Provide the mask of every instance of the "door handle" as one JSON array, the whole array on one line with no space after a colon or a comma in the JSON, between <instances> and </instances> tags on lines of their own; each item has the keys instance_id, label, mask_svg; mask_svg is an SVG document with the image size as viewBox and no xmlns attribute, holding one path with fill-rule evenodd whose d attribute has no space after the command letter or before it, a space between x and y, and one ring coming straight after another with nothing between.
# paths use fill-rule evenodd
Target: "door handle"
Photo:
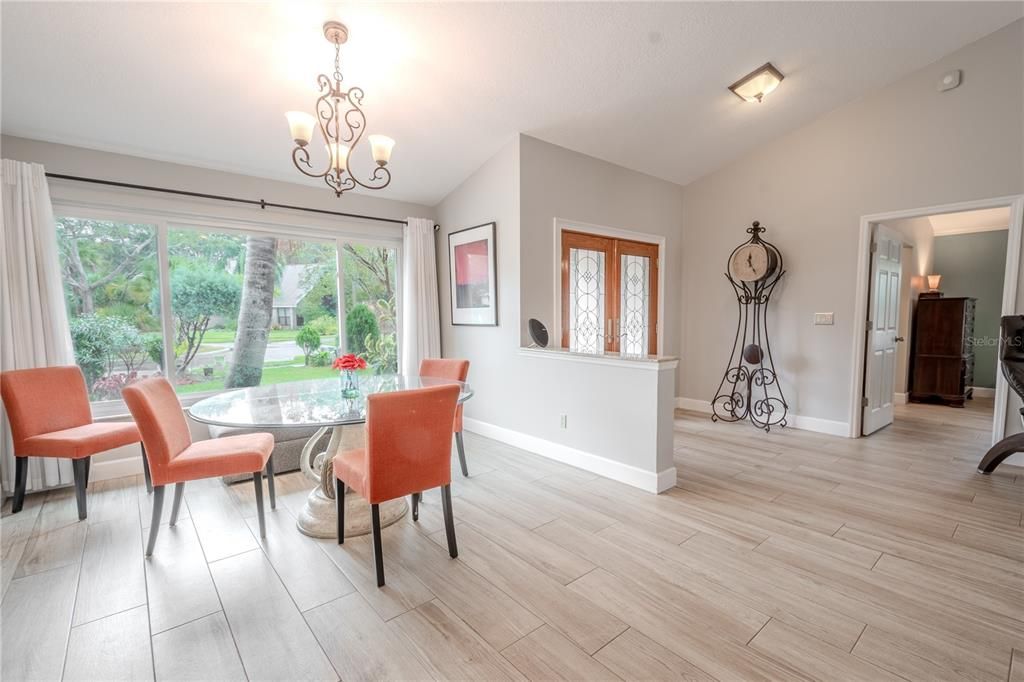
<instances>
[{"instance_id":1,"label":"door handle","mask_svg":"<svg viewBox=\"0 0 1024 682\"><path fill-rule=\"evenodd\" d=\"M903 342L905 341L904 337L900 336L896 336L894 339L895 342Z\"/></svg>"}]
</instances>

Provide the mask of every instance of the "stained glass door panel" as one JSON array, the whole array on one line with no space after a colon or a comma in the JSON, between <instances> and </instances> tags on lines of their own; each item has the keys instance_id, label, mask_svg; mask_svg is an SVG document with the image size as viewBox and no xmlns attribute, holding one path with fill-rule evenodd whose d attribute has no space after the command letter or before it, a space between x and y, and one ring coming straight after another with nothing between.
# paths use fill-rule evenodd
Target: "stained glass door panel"
<instances>
[{"instance_id":1,"label":"stained glass door panel","mask_svg":"<svg viewBox=\"0 0 1024 682\"><path fill-rule=\"evenodd\" d=\"M569 349L576 352L597 353L603 349L605 340L606 301L605 296L606 262L605 253L601 251L572 248L569 255L569 275L571 287L569 301Z\"/></svg>"},{"instance_id":2,"label":"stained glass door panel","mask_svg":"<svg viewBox=\"0 0 1024 682\"><path fill-rule=\"evenodd\" d=\"M620 323L618 331L622 353L630 355L645 355L649 346L650 326L649 304L650 298L650 261L649 257L623 254L620 258Z\"/></svg>"}]
</instances>

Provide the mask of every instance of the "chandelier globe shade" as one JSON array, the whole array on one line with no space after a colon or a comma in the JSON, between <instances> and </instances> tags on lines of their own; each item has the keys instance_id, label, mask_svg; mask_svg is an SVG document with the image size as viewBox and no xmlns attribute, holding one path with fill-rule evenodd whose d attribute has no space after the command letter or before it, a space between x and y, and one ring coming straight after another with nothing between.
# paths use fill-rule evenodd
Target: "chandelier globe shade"
<instances>
[{"instance_id":1,"label":"chandelier globe shade","mask_svg":"<svg viewBox=\"0 0 1024 682\"><path fill-rule=\"evenodd\" d=\"M357 187L369 190L383 189L391 182L391 173L388 166L395 143L393 139L384 135L368 135L367 139L375 166L362 180L353 169L353 151L358 148L366 132L367 122L362 106L364 91L358 87L342 88L343 78L340 66L340 51L348 36L348 28L340 22L328 21L323 26L324 37L335 47L334 71L331 76L321 73L316 80L320 93L314 104L314 115L303 111L289 111L285 113L293 143L292 160L297 170L309 177L322 178L337 197ZM313 166L309 148L318 130L323 139L328 157L327 167L319 173Z\"/></svg>"}]
</instances>

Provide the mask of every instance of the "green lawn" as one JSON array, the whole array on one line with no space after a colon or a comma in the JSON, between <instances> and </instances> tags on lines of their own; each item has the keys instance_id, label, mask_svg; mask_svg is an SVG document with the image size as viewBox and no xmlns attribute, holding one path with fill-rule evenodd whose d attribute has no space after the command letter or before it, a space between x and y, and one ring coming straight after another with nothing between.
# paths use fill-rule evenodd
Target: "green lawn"
<instances>
[{"instance_id":1,"label":"green lawn","mask_svg":"<svg viewBox=\"0 0 1024 682\"><path fill-rule=\"evenodd\" d=\"M275 384L301 380L327 378L333 376L337 376L337 371L327 367L290 366L286 363L268 363L264 368L261 385ZM218 371L210 380L184 385L179 385L176 390L181 394L223 390L224 375Z\"/></svg>"},{"instance_id":2,"label":"green lawn","mask_svg":"<svg viewBox=\"0 0 1024 682\"><path fill-rule=\"evenodd\" d=\"M203 343L230 343L234 341L236 331L233 330L221 329L212 329L207 331L203 338ZM278 341L295 340L299 330L277 329L279 330L271 330L269 336L269 341Z\"/></svg>"}]
</instances>

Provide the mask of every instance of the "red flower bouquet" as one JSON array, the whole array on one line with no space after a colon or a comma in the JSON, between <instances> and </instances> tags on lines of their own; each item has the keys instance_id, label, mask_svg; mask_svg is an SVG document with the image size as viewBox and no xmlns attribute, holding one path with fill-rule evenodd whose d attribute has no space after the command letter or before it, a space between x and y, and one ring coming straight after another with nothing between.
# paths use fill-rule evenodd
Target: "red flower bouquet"
<instances>
[{"instance_id":1,"label":"red flower bouquet","mask_svg":"<svg viewBox=\"0 0 1024 682\"><path fill-rule=\"evenodd\" d=\"M366 360L354 354L350 353L336 358L332 366L333 369L349 371L365 369L367 366Z\"/></svg>"}]
</instances>

